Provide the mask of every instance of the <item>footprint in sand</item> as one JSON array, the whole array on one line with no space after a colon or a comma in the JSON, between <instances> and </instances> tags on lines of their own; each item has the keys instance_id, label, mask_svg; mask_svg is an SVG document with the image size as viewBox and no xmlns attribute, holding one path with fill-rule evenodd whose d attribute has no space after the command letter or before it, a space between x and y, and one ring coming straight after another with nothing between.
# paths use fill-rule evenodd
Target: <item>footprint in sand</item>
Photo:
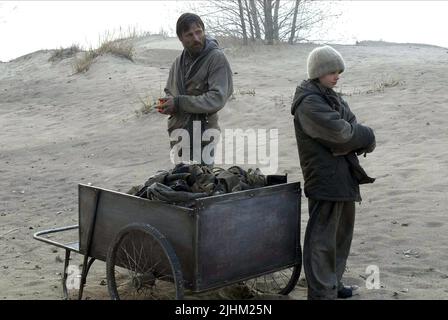
<instances>
[{"instance_id":1,"label":"footprint in sand","mask_svg":"<svg viewBox=\"0 0 448 320\"><path fill-rule=\"evenodd\" d=\"M428 222L427 221L426 226L432 228L442 227L444 224L440 222Z\"/></svg>"}]
</instances>

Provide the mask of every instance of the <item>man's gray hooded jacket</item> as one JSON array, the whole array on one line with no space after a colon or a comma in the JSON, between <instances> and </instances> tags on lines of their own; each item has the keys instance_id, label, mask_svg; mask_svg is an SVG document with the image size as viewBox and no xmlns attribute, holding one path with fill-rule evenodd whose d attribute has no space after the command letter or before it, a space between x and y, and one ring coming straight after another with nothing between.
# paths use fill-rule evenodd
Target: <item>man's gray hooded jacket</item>
<instances>
[{"instance_id":1,"label":"man's gray hooded jacket","mask_svg":"<svg viewBox=\"0 0 448 320\"><path fill-rule=\"evenodd\" d=\"M217 41L209 37L206 37L204 49L196 59L186 68L186 59L192 59L188 56L188 52L184 49L182 53L174 62L171 67L165 90L166 95L175 97L175 104L177 108L177 112L168 118L168 132L181 128L186 129L191 125L191 121L195 119L194 116L200 114L205 115L207 119L204 130L211 128L219 129L217 112L223 108L228 99L233 94L233 85L232 72L228 62L223 52L219 47Z\"/></svg>"}]
</instances>

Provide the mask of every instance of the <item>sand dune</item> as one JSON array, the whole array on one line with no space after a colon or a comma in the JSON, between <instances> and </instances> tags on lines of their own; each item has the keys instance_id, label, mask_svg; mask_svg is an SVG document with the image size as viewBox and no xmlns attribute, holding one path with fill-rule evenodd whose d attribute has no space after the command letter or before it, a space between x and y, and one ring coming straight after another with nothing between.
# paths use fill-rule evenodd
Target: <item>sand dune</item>
<instances>
[{"instance_id":1,"label":"sand dune","mask_svg":"<svg viewBox=\"0 0 448 320\"><path fill-rule=\"evenodd\" d=\"M136 57L134 62L111 56L101 56L85 74L73 74L73 58L48 63L51 51L43 50L0 65L0 174L0 289L0 299L61 299L60 275L63 265L57 257L63 257L64 252L33 240L31 235L38 230L77 223L77 183L88 183L125 192L133 185L140 183L157 170L170 167L168 160L169 148L165 118L156 113L138 116L136 112L142 107L138 97L160 96L173 59L181 52L178 40L151 37L136 40ZM348 262L346 282L361 286L357 299L448 299L448 226L446 219L448 180L448 98L445 81L448 71L448 53L446 49L430 46L364 43L358 46L335 46L346 59L347 67L338 89L344 93L359 122L365 123L374 129L377 137L377 150L361 161L367 172L378 179L374 184L362 187L363 202L357 206L357 218L351 256ZM306 77L305 61L308 53L315 45L280 46L276 47L257 46L246 48L223 43L234 73L235 95L220 113L221 128L279 128L279 173L289 172L289 179L302 181L290 109L290 104L296 85ZM93 299L107 298L104 263L99 262L93 266L86 295ZM380 270L381 289L369 290L365 288L366 268L375 264ZM289 298L302 300L306 295L306 289L298 285ZM307 203L303 197L302 214L302 240L307 219ZM81 257L75 257L72 263L81 262ZM217 297L214 292L207 297Z\"/></svg>"}]
</instances>

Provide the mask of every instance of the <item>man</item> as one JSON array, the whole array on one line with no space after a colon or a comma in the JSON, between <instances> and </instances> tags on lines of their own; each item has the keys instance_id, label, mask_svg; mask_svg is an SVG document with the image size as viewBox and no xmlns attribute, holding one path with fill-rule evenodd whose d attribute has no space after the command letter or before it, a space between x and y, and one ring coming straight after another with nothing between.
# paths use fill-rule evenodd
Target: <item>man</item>
<instances>
[{"instance_id":1,"label":"man","mask_svg":"<svg viewBox=\"0 0 448 320\"><path fill-rule=\"evenodd\" d=\"M218 46L217 41L205 35L205 27L200 17L191 13L185 13L180 16L177 22L176 33L184 48L182 54L176 59L171 67L165 90L168 100L160 106L161 113L168 115L168 132L171 139L171 149L178 143L175 129L184 129L189 135L189 144L183 141L179 156L186 150L190 153L189 159L199 161L203 164L213 164L214 158L214 150L212 150L204 160L202 152L206 146L212 142L216 143L217 136L208 141L193 141L197 132L194 127L200 124L200 140L204 131L210 129L217 129L219 134L218 116L217 112L222 109L233 92L232 72L223 51Z\"/></svg>"},{"instance_id":2,"label":"man","mask_svg":"<svg viewBox=\"0 0 448 320\"><path fill-rule=\"evenodd\" d=\"M370 128L357 123L355 115L351 112L347 103L332 88L336 85L340 74L345 70L345 63L339 52L329 46L315 48L309 55L307 63L309 79L304 81L297 87L291 111L294 116L294 123L301 167L305 182L304 187L305 194L308 198L309 216L304 245L304 267L308 285L308 299L330 299L351 297L354 287L344 286L341 279L344 272L351 245L355 216L355 202L361 201L359 184L371 183L375 180L367 176L356 156L372 152L376 146L374 133Z\"/></svg>"}]
</instances>

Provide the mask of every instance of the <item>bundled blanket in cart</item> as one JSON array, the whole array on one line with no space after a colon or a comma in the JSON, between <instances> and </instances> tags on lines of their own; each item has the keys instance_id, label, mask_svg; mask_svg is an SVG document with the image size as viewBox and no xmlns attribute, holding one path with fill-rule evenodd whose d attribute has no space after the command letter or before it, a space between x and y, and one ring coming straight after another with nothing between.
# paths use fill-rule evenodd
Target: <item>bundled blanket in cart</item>
<instances>
[{"instance_id":1,"label":"bundled blanket in cart","mask_svg":"<svg viewBox=\"0 0 448 320\"><path fill-rule=\"evenodd\" d=\"M139 186L136 191L131 189L128 193L144 198L190 207L194 206L194 200L199 198L244 190L252 189L282 183L286 183L287 175L263 175L259 169L251 169L245 170L238 166L234 166L228 169L214 168L205 165L193 164L193 165L181 163L176 165L174 169L168 171L164 170L159 171L148 179L143 186Z\"/></svg>"}]
</instances>

